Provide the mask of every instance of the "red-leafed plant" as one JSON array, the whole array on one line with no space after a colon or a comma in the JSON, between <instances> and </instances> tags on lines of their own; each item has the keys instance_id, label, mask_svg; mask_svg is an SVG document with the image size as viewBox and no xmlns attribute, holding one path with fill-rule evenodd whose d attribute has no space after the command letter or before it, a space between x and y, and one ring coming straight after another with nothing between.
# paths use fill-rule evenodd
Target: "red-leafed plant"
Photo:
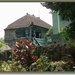
<instances>
[{"instance_id":1,"label":"red-leafed plant","mask_svg":"<svg viewBox=\"0 0 75 75\"><path fill-rule=\"evenodd\" d=\"M39 58L37 56L33 56L35 55L33 54L35 50L36 47L31 40L26 39L18 38L18 40L15 45L15 47L12 51L12 59L16 60L20 60L21 64L24 65L26 64L28 67Z\"/></svg>"}]
</instances>

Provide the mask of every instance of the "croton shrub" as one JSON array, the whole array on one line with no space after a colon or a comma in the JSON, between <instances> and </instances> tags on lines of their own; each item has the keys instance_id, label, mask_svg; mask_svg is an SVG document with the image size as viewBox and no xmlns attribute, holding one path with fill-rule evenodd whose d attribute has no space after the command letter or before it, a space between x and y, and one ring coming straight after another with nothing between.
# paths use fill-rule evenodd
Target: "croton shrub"
<instances>
[{"instance_id":1,"label":"croton shrub","mask_svg":"<svg viewBox=\"0 0 75 75\"><path fill-rule=\"evenodd\" d=\"M18 38L17 43L16 41L15 46L12 50L12 55L9 57L13 60L1 61L0 62L0 69L1 73L3 70L3 72L6 71L19 72L34 71L40 71L40 72L44 71L42 72L47 71L51 72L56 71L54 72L58 71L56 72L62 71L60 72L64 71L62 72L67 71L73 71L73 64L69 63L68 59L69 60L66 55L70 54L68 55L70 55L68 58L73 58L73 63L74 61L74 52L75 54L74 49L75 48L71 49L73 48L68 48L66 44L62 45L56 44L57 45L52 44L47 47L37 47L33 44L31 40ZM72 62L71 60L70 62Z\"/></svg>"}]
</instances>

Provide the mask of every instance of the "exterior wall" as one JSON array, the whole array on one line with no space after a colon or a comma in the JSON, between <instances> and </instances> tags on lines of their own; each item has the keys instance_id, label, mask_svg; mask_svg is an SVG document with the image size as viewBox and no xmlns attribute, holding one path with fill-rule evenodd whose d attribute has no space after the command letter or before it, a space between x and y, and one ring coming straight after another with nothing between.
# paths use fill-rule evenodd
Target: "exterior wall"
<instances>
[{"instance_id":1,"label":"exterior wall","mask_svg":"<svg viewBox=\"0 0 75 75\"><path fill-rule=\"evenodd\" d=\"M7 30L5 30L5 41L8 46L13 47L16 40L17 40L18 36L17 35L21 36L19 37L25 37L23 38L27 37L27 32L30 39L30 37L32 37L34 30L37 34L38 31L40 34L40 31L43 39L45 35L45 33L46 33L48 29L43 28L38 26L32 26L34 27L29 27L21 29ZM17 33L17 31L18 31L18 32ZM25 34L24 35L24 33L25 33Z\"/></svg>"},{"instance_id":2,"label":"exterior wall","mask_svg":"<svg viewBox=\"0 0 75 75\"><path fill-rule=\"evenodd\" d=\"M58 34L58 27L59 23L57 22L59 22L58 18L59 18L57 13L52 13L53 21L53 34Z\"/></svg>"},{"instance_id":3,"label":"exterior wall","mask_svg":"<svg viewBox=\"0 0 75 75\"><path fill-rule=\"evenodd\" d=\"M16 30L5 30L5 40L14 40L12 39L16 38L15 31Z\"/></svg>"},{"instance_id":4,"label":"exterior wall","mask_svg":"<svg viewBox=\"0 0 75 75\"><path fill-rule=\"evenodd\" d=\"M53 34L58 34L62 28L63 28L68 25L69 25L70 21L63 20L62 22L60 15L58 13L54 12L52 12L53 22Z\"/></svg>"},{"instance_id":5,"label":"exterior wall","mask_svg":"<svg viewBox=\"0 0 75 75\"><path fill-rule=\"evenodd\" d=\"M52 12L53 22L53 37L52 35L53 43L55 41L60 43L64 42L62 40L62 35L60 38L56 38L55 36L59 36L60 30L66 26L69 25L70 21L63 20L62 22L60 15L58 13L54 12Z\"/></svg>"},{"instance_id":6,"label":"exterior wall","mask_svg":"<svg viewBox=\"0 0 75 75\"><path fill-rule=\"evenodd\" d=\"M52 37L52 43L54 43L54 42L62 44L63 43L67 43L63 40L62 39L62 35L60 34L54 34Z\"/></svg>"},{"instance_id":7,"label":"exterior wall","mask_svg":"<svg viewBox=\"0 0 75 75\"><path fill-rule=\"evenodd\" d=\"M9 46L11 47L14 46L14 43L16 39L15 30L5 30L5 43Z\"/></svg>"}]
</instances>

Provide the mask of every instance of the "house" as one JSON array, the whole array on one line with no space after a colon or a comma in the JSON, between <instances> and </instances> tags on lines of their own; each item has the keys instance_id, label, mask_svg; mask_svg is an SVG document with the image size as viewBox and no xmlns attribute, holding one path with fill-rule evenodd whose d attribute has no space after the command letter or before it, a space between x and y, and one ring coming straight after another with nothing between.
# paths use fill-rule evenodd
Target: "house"
<instances>
[{"instance_id":1,"label":"house","mask_svg":"<svg viewBox=\"0 0 75 75\"><path fill-rule=\"evenodd\" d=\"M53 10L51 11L53 22L53 29L52 42L55 43L53 42L61 43L65 43L62 39L62 34L61 36L60 30L61 30L67 26L71 23L70 21L62 20L60 14L59 16L59 12L54 12ZM52 2L48 3L51 5L46 4L46 2L41 2L42 6L46 7L48 9L52 9L52 7L54 3Z\"/></svg>"},{"instance_id":2,"label":"house","mask_svg":"<svg viewBox=\"0 0 75 75\"><path fill-rule=\"evenodd\" d=\"M46 46L46 43L44 37L45 39L45 34L51 26L51 25L48 24L42 20L38 17L36 17L33 15L31 15L27 13L26 15L19 19L9 25L4 29L5 33L5 41L10 47L14 45L13 44L16 40L18 37L25 38L25 39L28 38L32 40L36 45L39 44L43 46Z\"/></svg>"},{"instance_id":3,"label":"house","mask_svg":"<svg viewBox=\"0 0 75 75\"><path fill-rule=\"evenodd\" d=\"M65 43L62 39L62 35L60 34L60 30L61 30L66 27L66 26L70 24L70 21L62 20L59 14L60 13L54 12L50 12L52 13L53 25L53 32L52 41L55 42L56 41L58 43Z\"/></svg>"}]
</instances>

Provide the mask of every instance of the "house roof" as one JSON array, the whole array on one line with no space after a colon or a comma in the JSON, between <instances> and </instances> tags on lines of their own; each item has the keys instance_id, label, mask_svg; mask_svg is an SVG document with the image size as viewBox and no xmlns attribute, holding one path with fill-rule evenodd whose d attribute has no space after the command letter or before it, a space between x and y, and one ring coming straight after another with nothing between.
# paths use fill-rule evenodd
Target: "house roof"
<instances>
[{"instance_id":1,"label":"house roof","mask_svg":"<svg viewBox=\"0 0 75 75\"><path fill-rule=\"evenodd\" d=\"M26 15L19 19L7 26L7 28L5 28L5 30L10 29L22 28L29 27L33 22L33 25L39 26L45 28L49 29L51 27L52 26L42 20L38 17L36 17L33 15L31 15L27 13Z\"/></svg>"}]
</instances>

